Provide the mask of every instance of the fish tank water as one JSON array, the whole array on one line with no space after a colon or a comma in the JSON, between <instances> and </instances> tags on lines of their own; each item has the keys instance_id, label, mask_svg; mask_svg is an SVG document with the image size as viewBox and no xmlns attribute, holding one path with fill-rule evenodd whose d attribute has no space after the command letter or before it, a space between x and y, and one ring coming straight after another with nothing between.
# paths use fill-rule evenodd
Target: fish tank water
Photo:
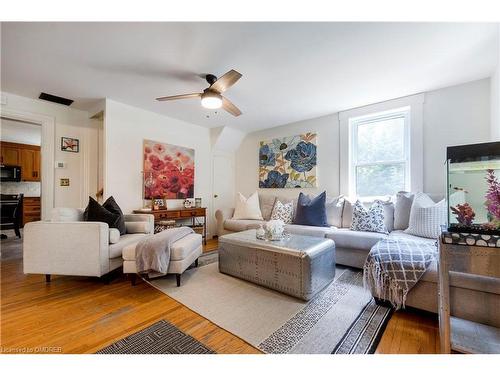
<instances>
[{"instance_id":1,"label":"fish tank water","mask_svg":"<svg viewBox=\"0 0 500 375\"><path fill-rule=\"evenodd\" d=\"M447 191L448 213L448 232L455 232L489 234L500 234L500 142L486 143L447 147Z\"/></svg>"}]
</instances>

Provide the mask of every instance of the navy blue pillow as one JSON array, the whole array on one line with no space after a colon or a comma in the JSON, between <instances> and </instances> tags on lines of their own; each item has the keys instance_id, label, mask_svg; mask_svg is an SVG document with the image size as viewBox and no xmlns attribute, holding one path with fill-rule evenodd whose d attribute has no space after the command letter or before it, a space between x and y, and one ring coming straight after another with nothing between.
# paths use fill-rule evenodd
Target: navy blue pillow
<instances>
[{"instance_id":1,"label":"navy blue pillow","mask_svg":"<svg viewBox=\"0 0 500 375\"><path fill-rule=\"evenodd\" d=\"M294 224L297 224L311 226L328 227L325 202L326 204L326 191L311 199L306 195L301 192L299 195L298 199Z\"/></svg>"}]
</instances>

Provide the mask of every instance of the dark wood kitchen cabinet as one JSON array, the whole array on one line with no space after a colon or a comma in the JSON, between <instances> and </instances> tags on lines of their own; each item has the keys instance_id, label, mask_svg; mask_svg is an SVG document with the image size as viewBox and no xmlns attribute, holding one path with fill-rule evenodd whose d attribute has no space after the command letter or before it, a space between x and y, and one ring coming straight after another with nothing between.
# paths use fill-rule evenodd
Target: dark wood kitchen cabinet
<instances>
[{"instance_id":1,"label":"dark wood kitchen cabinet","mask_svg":"<svg viewBox=\"0 0 500 375\"><path fill-rule=\"evenodd\" d=\"M33 149L27 148L21 148L21 173L23 181L40 181L40 150Z\"/></svg>"},{"instance_id":2,"label":"dark wood kitchen cabinet","mask_svg":"<svg viewBox=\"0 0 500 375\"><path fill-rule=\"evenodd\" d=\"M16 166L21 166L21 181L40 181L41 175L40 161L41 157L41 153L40 146L31 145L8 142L0 142L1 154L1 162L3 165Z\"/></svg>"},{"instance_id":3,"label":"dark wood kitchen cabinet","mask_svg":"<svg viewBox=\"0 0 500 375\"><path fill-rule=\"evenodd\" d=\"M10 166L20 166L20 154L21 150L16 143L1 142L1 157L0 164Z\"/></svg>"},{"instance_id":4,"label":"dark wood kitchen cabinet","mask_svg":"<svg viewBox=\"0 0 500 375\"><path fill-rule=\"evenodd\" d=\"M23 226L28 223L34 221L41 221L41 204L40 197L24 197L23 202Z\"/></svg>"}]
</instances>

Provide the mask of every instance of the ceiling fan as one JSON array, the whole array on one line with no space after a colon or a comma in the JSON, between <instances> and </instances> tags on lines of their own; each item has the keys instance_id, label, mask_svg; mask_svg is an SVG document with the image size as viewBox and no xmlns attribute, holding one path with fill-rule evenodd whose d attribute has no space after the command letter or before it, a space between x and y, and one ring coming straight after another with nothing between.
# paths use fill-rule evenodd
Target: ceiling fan
<instances>
[{"instance_id":1,"label":"ceiling fan","mask_svg":"<svg viewBox=\"0 0 500 375\"><path fill-rule=\"evenodd\" d=\"M243 75L235 70L230 70L219 78L212 74L208 74L204 77L210 86L201 93L196 93L168 96L156 98L159 101L165 101L183 99L196 98L200 97L202 106L209 109L215 109L222 108L234 116L239 116L242 112L228 99L222 96L223 91L224 92L236 83Z\"/></svg>"}]
</instances>

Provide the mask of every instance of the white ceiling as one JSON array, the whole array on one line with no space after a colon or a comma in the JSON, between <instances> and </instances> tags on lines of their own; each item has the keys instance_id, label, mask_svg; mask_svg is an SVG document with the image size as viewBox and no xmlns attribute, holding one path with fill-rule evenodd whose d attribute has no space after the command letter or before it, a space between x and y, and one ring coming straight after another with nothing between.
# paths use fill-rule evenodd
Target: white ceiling
<instances>
[{"instance_id":1,"label":"white ceiling","mask_svg":"<svg viewBox=\"0 0 500 375\"><path fill-rule=\"evenodd\" d=\"M449 23L2 23L1 90L35 98L42 91L76 100L73 107L88 110L99 99L105 97L207 127L230 126L247 132L320 116L363 105L483 78L490 76L495 66L497 29L495 24ZM202 91L208 84L198 75L206 73L220 75L233 68L244 74L242 79L227 92L227 97L240 107L244 115L236 118L219 110L217 114L202 108L197 99L174 102L155 102L154 97Z\"/></svg>"}]
</instances>

